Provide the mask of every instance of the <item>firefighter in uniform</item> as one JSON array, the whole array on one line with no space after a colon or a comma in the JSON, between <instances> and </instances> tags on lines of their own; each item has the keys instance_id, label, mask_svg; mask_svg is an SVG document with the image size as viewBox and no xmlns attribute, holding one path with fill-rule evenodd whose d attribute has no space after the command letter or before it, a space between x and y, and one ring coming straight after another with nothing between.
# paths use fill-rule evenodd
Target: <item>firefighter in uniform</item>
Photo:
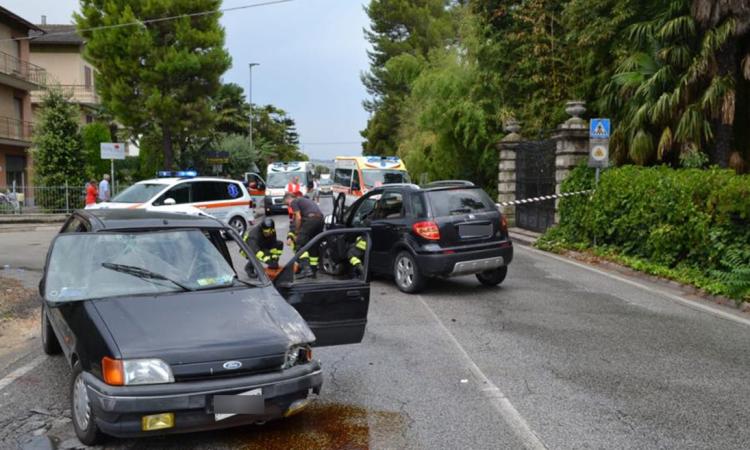
<instances>
[{"instance_id":1,"label":"firefighter in uniform","mask_svg":"<svg viewBox=\"0 0 750 450\"><path fill-rule=\"evenodd\" d=\"M324 217L318 205L313 201L305 197L296 197L294 194L288 193L284 195L284 203L292 209L293 216L288 237L288 242L293 250L304 247L309 242L316 236L322 232L324 227ZM318 269L318 258L319 250L316 245L302 254L299 259L300 269L299 277L315 277Z\"/></svg>"},{"instance_id":2,"label":"firefighter in uniform","mask_svg":"<svg viewBox=\"0 0 750 450\"><path fill-rule=\"evenodd\" d=\"M274 220L270 218L266 217L262 222L251 229L244 235L243 239L261 262L265 263L270 269L277 269L279 261L283 248L283 243L277 239ZM243 256L246 256L243 251Z\"/></svg>"},{"instance_id":3,"label":"firefighter in uniform","mask_svg":"<svg viewBox=\"0 0 750 450\"><path fill-rule=\"evenodd\" d=\"M350 265L352 278L362 278L364 274L364 263L365 253L367 249L367 241L364 236L357 236L357 237L353 244L347 250L347 260Z\"/></svg>"}]
</instances>

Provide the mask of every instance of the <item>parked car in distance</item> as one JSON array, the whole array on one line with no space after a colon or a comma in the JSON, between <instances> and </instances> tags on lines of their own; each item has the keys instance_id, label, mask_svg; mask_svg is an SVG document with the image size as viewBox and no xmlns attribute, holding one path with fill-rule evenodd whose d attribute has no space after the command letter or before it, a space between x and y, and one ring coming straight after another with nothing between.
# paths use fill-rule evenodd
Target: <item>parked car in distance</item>
<instances>
[{"instance_id":1,"label":"parked car in distance","mask_svg":"<svg viewBox=\"0 0 750 450\"><path fill-rule=\"evenodd\" d=\"M320 195L332 195L332 188L333 182L330 178L321 178L319 181L319 191Z\"/></svg>"},{"instance_id":2,"label":"parked car in distance","mask_svg":"<svg viewBox=\"0 0 750 450\"><path fill-rule=\"evenodd\" d=\"M503 282L513 257L513 247L508 232L506 220L497 206L482 189L467 181L451 180L428 184L422 187L412 184L392 184L373 189L349 207L345 208L345 199L341 193L334 201L334 215L327 219L327 229L344 229L352 227L370 227L372 231L371 273L392 275L399 289L408 293L415 293L423 289L430 277L447 277L472 274L483 284L493 286ZM342 256L347 251L342 245L331 240L322 254L323 269L336 273L341 269Z\"/></svg>"},{"instance_id":3,"label":"parked car in distance","mask_svg":"<svg viewBox=\"0 0 750 450\"><path fill-rule=\"evenodd\" d=\"M114 197L108 202L98 203L90 208L95 209L144 209L171 212L182 212L187 205L197 208L233 227L241 236L254 221L254 200L241 181L220 178L195 176L194 172L189 171L169 172L160 172L160 178L146 180L136 183Z\"/></svg>"},{"instance_id":4,"label":"parked car in distance","mask_svg":"<svg viewBox=\"0 0 750 450\"><path fill-rule=\"evenodd\" d=\"M367 323L370 289L366 278L298 279L293 270L301 253L327 239L369 236L367 229L324 232L299 251L271 283L253 253L231 227L212 217L138 210L79 210L70 216L50 246L39 290L43 301L41 316L42 346L47 354L63 353L72 370L70 396L73 427L80 441L90 446L101 441L104 436L133 437L214 429L261 422L295 414L306 406L310 393L319 394L322 384L321 364L312 357L312 346L360 343Z\"/></svg>"}]
</instances>

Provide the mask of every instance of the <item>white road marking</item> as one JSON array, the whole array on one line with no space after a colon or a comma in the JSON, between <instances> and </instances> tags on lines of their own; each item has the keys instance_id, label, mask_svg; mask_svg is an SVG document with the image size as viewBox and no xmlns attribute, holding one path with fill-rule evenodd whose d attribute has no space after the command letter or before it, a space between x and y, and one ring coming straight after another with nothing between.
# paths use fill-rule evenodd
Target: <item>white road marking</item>
<instances>
[{"instance_id":1,"label":"white road marking","mask_svg":"<svg viewBox=\"0 0 750 450\"><path fill-rule=\"evenodd\" d=\"M750 326L750 320L728 312L722 311L718 308L706 305L690 300L660 289L650 287L633 280L605 271L553 254L542 251L526 246L516 246L515 249L522 248L526 251L557 260L622 282L632 286L637 287L650 293L663 296L673 301L693 309L711 314L724 319L730 320L743 325Z\"/></svg>"},{"instance_id":2,"label":"white road marking","mask_svg":"<svg viewBox=\"0 0 750 450\"><path fill-rule=\"evenodd\" d=\"M547 448L536 434L531 429L528 424L502 391L486 376L471 358L455 337L448 329L425 301L421 295L417 295L417 297L427 310L440 328L445 333L455 346L465 361L468 368L484 388L480 390L488 400L528 449L545 449Z\"/></svg>"},{"instance_id":3,"label":"white road marking","mask_svg":"<svg viewBox=\"0 0 750 450\"><path fill-rule=\"evenodd\" d=\"M9 385L33 369L47 359L45 355L40 355L35 358L26 364L16 369L10 373L0 380L0 392Z\"/></svg>"}]
</instances>

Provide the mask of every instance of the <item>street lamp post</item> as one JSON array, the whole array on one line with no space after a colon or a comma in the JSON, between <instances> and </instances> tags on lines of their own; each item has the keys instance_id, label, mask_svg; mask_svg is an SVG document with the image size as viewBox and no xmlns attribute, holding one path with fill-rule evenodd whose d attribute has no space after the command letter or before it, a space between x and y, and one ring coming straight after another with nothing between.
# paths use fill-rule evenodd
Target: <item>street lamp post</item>
<instances>
[{"instance_id":1,"label":"street lamp post","mask_svg":"<svg viewBox=\"0 0 750 450\"><path fill-rule=\"evenodd\" d=\"M249 63L249 90L248 94L250 107L249 122L249 138L251 150L255 151L254 150L253 137L253 113L252 90L252 77L253 67L259 65L259 63Z\"/></svg>"}]
</instances>

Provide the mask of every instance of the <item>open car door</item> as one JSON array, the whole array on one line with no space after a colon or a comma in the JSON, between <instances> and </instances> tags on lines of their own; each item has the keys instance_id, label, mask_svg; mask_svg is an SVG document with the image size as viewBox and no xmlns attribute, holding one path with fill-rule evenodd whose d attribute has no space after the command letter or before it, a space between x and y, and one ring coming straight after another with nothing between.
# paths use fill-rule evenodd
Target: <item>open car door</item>
<instances>
[{"instance_id":1,"label":"open car door","mask_svg":"<svg viewBox=\"0 0 750 450\"><path fill-rule=\"evenodd\" d=\"M248 173L245 173L245 181L248 191L249 195L255 197L261 197L265 196L265 192L266 186L265 182L259 174L252 172Z\"/></svg>"},{"instance_id":2,"label":"open car door","mask_svg":"<svg viewBox=\"0 0 750 450\"><path fill-rule=\"evenodd\" d=\"M369 228L354 228L328 231L321 233L297 252L275 279L274 283L280 293L302 316L316 336L315 346L326 346L358 343L362 341L366 326L370 295L370 287L367 276L371 243ZM358 237L367 243L362 259L363 270L357 272L348 262L342 261L344 268L341 273L333 274L320 270L315 278L299 278L295 272L301 255L315 248L325 247L330 241L344 241L354 246Z\"/></svg>"}]
</instances>

